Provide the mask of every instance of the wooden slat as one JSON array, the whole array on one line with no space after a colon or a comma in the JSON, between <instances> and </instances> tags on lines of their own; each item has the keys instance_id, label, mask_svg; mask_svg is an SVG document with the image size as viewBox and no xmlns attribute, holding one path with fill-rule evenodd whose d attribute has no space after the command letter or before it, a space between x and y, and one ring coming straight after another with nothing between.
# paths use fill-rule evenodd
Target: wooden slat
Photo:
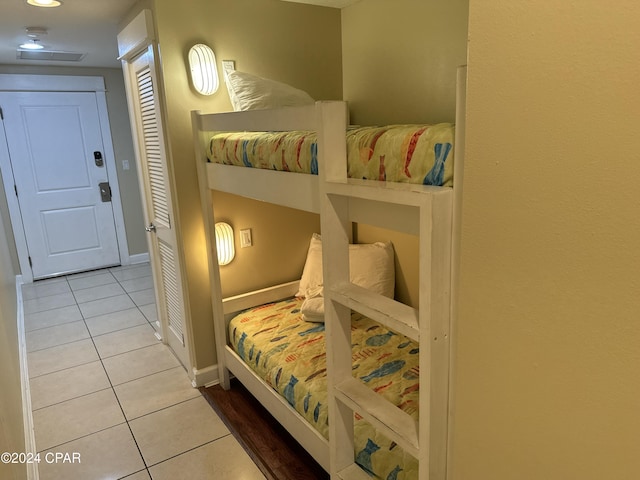
<instances>
[{"instance_id":1,"label":"wooden slat","mask_svg":"<svg viewBox=\"0 0 640 480\"><path fill-rule=\"evenodd\" d=\"M319 213L320 208L318 176L307 174L259 169L210 163L206 163L208 185L210 189L222 191L288 207L315 213Z\"/></svg>"},{"instance_id":2,"label":"wooden slat","mask_svg":"<svg viewBox=\"0 0 640 480\"><path fill-rule=\"evenodd\" d=\"M225 314L237 312L256 306L263 305L263 304L277 301L288 298L293 297L299 288L299 281L294 281L283 284L231 297L223 298L223 310Z\"/></svg>"},{"instance_id":3,"label":"wooden slat","mask_svg":"<svg viewBox=\"0 0 640 480\"><path fill-rule=\"evenodd\" d=\"M355 179L348 179L347 183L329 182L325 185L326 193L383 202L416 207L423 205L425 200L425 195L452 195L452 188L426 185L391 182L384 182L371 180Z\"/></svg>"},{"instance_id":4,"label":"wooden slat","mask_svg":"<svg viewBox=\"0 0 640 480\"><path fill-rule=\"evenodd\" d=\"M199 117L199 129L203 131L271 131L304 130L318 130L318 120L315 105L274 109L222 113L203 117Z\"/></svg>"},{"instance_id":5,"label":"wooden slat","mask_svg":"<svg viewBox=\"0 0 640 480\"><path fill-rule=\"evenodd\" d=\"M402 334L417 342L420 340L419 323L419 314L418 310L354 284L348 284L329 289L325 288L328 297L384 325L398 333Z\"/></svg>"},{"instance_id":6,"label":"wooden slat","mask_svg":"<svg viewBox=\"0 0 640 480\"><path fill-rule=\"evenodd\" d=\"M370 480L373 478L357 465L358 464L353 463L353 464L346 468L338 472L338 477L343 480Z\"/></svg>"},{"instance_id":7,"label":"wooden slat","mask_svg":"<svg viewBox=\"0 0 640 480\"><path fill-rule=\"evenodd\" d=\"M357 379L352 378L335 385L336 398L355 412L357 412L377 429L416 458L419 458L418 423L407 414L370 389Z\"/></svg>"}]
</instances>

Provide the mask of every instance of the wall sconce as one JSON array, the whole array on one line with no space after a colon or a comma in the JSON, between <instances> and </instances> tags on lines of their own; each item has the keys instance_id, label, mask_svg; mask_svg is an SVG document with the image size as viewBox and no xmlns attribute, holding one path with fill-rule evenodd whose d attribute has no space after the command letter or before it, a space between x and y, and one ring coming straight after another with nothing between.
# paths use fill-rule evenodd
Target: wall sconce
<instances>
[{"instance_id":1,"label":"wall sconce","mask_svg":"<svg viewBox=\"0 0 640 480\"><path fill-rule=\"evenodd\" d=\"M235 255L234 238L234 233L232 227L226 223L220 222L215 224L215 231L216 247L219 265L227 265L232 261Z\"/></svg>"},{"instance_id":2,"label":"wall sconce","mask_svg":"<svg viewBox=\"0 0 640 480\"><path fill-rule=\"evenodd\" d=\"M203 44L195 44L189 51L188 57L192 83L197 92L203 95L210 95L214 93L218 90L219 84L215 55L211 48Z\"/></svg>"}]
</instances>

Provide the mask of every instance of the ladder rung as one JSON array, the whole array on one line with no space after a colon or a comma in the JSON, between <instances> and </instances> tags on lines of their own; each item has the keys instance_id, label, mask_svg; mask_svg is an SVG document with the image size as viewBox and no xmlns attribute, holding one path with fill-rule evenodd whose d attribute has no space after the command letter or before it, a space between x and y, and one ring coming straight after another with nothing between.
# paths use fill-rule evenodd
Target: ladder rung
<instances>
[{"instance_id":1,"label":"ladder rung","mask_svg":"<svg viewBox=\"0 0 640 480\"><path fill-rule=\"evenodd\" d=\"M337 288L336 290L330 289L327 294L331 299L362 314L419 343L419 317L418 310L396 301L388 298L351 283Z\"/></svg>"},{"instance_id":2,"label":"ladder rung","mask_svg":"<svg viewBox=\"0 0 640 480\"><path fill-rule=\"evenodd\" d=\"M324 186L326 194L333 194L343 196L354 197L382 202L395 203L405 205L419 206L424 205L426 194L451 194L452 189L449 187L444 187L394 182L390 182L349 178L346 183L338 182L326 182Z\"/></svg>"},{"instance_id":3,"label":"ladder rung","mask_svg":"<svg viewBox=\"0 0 640 480\"><path fill-rule=\"evenodd\" d=\"M344 381L334 387L336 398L355 412L359 413L379 431L398 444L408 453L419 459L418 423L409 415L401 410L373 391L355 378L351 378Z\"/></svg>"},{"instance_id":4,"label":"ladder rung","mask_svg":"<svg viewBox=\"0 0 640 480\"><path fill-rule=\"evenodd\" d=\"M338 472L338 477L343 480L371 480L372 477L368 474L361 468L355 463L353 463L344 469Z\"/></svg>"}]
</instances>

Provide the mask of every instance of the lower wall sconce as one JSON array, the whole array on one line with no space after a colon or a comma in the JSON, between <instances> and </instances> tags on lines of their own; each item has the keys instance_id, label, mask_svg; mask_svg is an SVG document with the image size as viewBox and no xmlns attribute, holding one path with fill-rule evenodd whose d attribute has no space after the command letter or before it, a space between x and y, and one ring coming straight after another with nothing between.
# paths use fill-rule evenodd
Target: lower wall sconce
<instances>
[{"instance_id":1,"label":"lower wall sconce","mask_svg":"<svg viewBox=\"0 0 640 480\"><path fill-rule=\"evenodd\" d=\"M235 255L234 238L234 233L232 228L229 224L222 222L215 223L215 231L216 247L219 265L227 265L233 260Z\"/></svg>"}]
</instances>

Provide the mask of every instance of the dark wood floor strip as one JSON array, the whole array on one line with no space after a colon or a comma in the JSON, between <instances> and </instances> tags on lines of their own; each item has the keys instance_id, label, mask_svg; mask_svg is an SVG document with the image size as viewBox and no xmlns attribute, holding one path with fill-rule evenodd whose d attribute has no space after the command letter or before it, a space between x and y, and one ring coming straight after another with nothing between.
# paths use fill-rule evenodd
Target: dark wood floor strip
<instances>
[{"instance_id":1,"label":"dark wood floor strip","mask_svg":"<svg viewBox=\"0 0 640 480\"><path fill-rule=\"evenodd\" d=\"M321 467L238 381L234 379L230 391L225 391L218 385L206 388L200 388L201 392L264 474L270 480L326 480L330 477Z\"/></svg>"}]
</instances>

